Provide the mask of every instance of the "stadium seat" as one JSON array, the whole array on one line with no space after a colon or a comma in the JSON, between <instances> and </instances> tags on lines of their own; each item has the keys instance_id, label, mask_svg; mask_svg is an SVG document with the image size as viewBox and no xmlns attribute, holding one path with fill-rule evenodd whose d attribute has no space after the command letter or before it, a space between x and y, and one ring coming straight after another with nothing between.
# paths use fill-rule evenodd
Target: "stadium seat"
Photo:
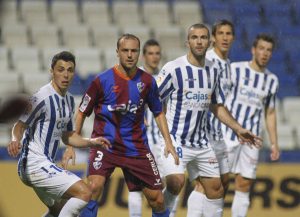
<instances>
[{"instance_id":1,"label":"stadium seat","mask_svg":"<svg viewBox=\"0 0 300 217\"><path fill-rule=\"evenodd\" d=\"M300 126L296 126L295 128L296 134L296 140L297 138L296 143L296 148L299 149L300 149Z\"/></svg>"},{"instance_id":2,"label":"stadium seat","mask_svg":"<svg viewBox=\"0 0 300 217\"><path fill-rule=\"evenodd\" d=\"M1 123L0 126L0 147L7 147L8 143L11 141L11 124L7 124Z\"/></svg>"},{"instance_id":3,"label":"stadium seat","mask_svg":"<svg viewBox=\"0 0 300 217\"><path fill-rule=\"evenodd\" d=\"M104 26L100 28L98 27L92 27L92 31L93 35L94 43L98 48L103 49L107 49L109 48L114 50L116 48L116 44L118 39L120 35L119 30L116 26Z\"/></svg>"},{"instance_id":4,"label":"stadium seat","mask_svg":"<svg viewBox=\"0 0 300 217\"><path fill-rule=\"evenodd\" d=\"M175 22L185 30L193 24L196 23L201 23L203 22L203 18L202 9L200 5L197 1L175 1L173 5L174 15Z\"/></svg>"},{"instance_id":5,"label":"stadium seat","mask_svg":"<svg viewBox=\"0 0 300 217\"><path fill-rule=\"evenodd\" d=\"M170 15L169 6L167 1L146 1L142 4L143 8L143 21L151 27L158 27L156 26L163 27L169 27L172 23L172 19Z\"/></svg>"},{"instance_id":6,"label":"stadium seat","mask_svg":"<svg viewBox=\"0 0 300 217\"><path fill-rule=\"evenodd\" d=\"M186 54L187 52L187 50L183 48L181 49L165 49L164 48L163 53L165 57L165 62L171 61Z\"/></svg>"},{"instance_id":7,"label":"stadium seat","mask_svg":"<svg viewBox=\"0 0 300 217\"><path fill-rule=\"evenodd\" d=\"M57 26L55 25L45 25L47 26L39 25L33 25L31 28L32 41L35 46L39 48L54 47L58 47L61 43L61 41L58 34L59 30Z\"/></svg>"},{"instance_id":8,"label":"stadium seat","mask_svg":"<svg viewBox=\"0 0 300 217\"><path fill-rule=\"evenodd\" d=\"M230 8L230 4L226 4L225 2L219 1L209 1L207 0L203 1L203 0L199 2L201 2L204 13L204 19L205 23L207 23L211 25L217 21L218 20L222 19L226 19L232 21L233 21L233 17Z\"/></svg>"},{"instance_id":9,"label":"stadium seat","mask_svg":"<svg viewBox=\"0 0 300 217\"><path fill-rule=\"evenodd\" d=\"M285 119L290 125L295 126L299 125L300 121L299 111L300 105L300 97L285 97L282 102L283 102L283 107Z\"/></svg>"},{"instance_id":10,"label":"stadium seat","mask_svg":"<svg viewBox=\"0 0 300 217\"><path fill-rule=\"evenodd\" d=\"M2 26L2 40L6 47L11 48L18 47L23 46L21 47L29 46L29 42L30 42L28 34L28 30L26 26L21 24L13 24L15 25L7 24L9 25Z\"/></svg>"},{"instance_id":11,"label":"stadium seat","mask_svg":"<svg viewBox=\"0 0 300 217\"><path fill-rule=\"evenodd\" d=\"M8 55L8 49L6 47L2 46L0 46L0 74L4 71L9 71L10 67Z\"/></svg>"},{"instance_id":12,"label":"stadium seat","mask_svg":"<svg viewBox=\"0 0 300 217\"><path fill-rule=\"evenodd\" d=\"M128 27L132 26L141 25L142 24L142 20L139 6L137 1L114 1L112 5L113 11L113 19L115 24L120 27Z\"/></svg>"},{"instance_id":13,"label":"stadium seat","mask_svg":"<svg viewBox=\"0 0 300 217\"><path fill-rule=\"evenodd\" d=\"M183 38L183 31L180 27L174 26L170 26L172 27L158 27L154 29L154 33L155 37L159 42L161 45L163 49L179 49L184 47L185 40Z\"/></svg>"},{"instance_id":14,"label":"stadium seat","mask_svg":"<svg viewBox=\"0 0 300 217\"><path fill-rule=\"evenodd\" d=\"M70 86L68 90L71 94L76 95L82 96L85 92L84 82L77 73L76 73L74 77L73 81Z\"/></svg>"},{"instance_id":15,"label":"stadium seat","mask_svg":"<svg viewBox=\"0 0 300 217\"><path fill-rule=\"evenodd\" d=\"M74 56L75 54L77 64L76 67L78 74L82 79L85 79L88 75L92 74L96 74L100 72L104 67L104 66L101 60L101 53L99 49L95 48L76 48L78 49L74 49Z\"/></svg>"},{"instance_id":16,"label":"stadium seat","mask_svg":"<svg viewBox=\"0 0 300 217\"><path fill-rule=\"evenodd\" d=\"M35 93L36 92L43 86L50 82L51 73L35 73L29 72L31 73L23 73L22 75L22 79L24 87L25 92L31 94Z\"/></svg>"},{"instance_id":17,"label":"stadium seat","mask_svg":"<svg viewBox=\"0 0 300 217\"><path fill-rule=\"evenodd\" d=\"M68 47L71 49L76 48L89 47L92 45L91 30L87 26L81 25L73 25L75 26L70 25L68 26L61 26L62 38L63 42L63 46Z\"/></svg>"},{"instance_id":18,"label":"stadium seat","mask_svg":"<svg viewBox=\"0 0 300 217\"><path fill-rule=\"evenodd\" d=\"M40 58L38 49L34 47L19 47L17 48L12 49L11 53L12 55L12 61L14 70L19 71L23 71L28 73L29 74L33 71L38 71L43 68L40 62Z\"/></svg>"},{"instance_id":19,"label":"stadium seat","mask_svg":"<svg viewBox=\"0 0 300 217\"><path fill-rule=\"evenodd\" d=\"M42 0L38 1L34 0L27 0L25 1L21 1L21 16L23 21L28 25L36 25L43 26L48 24L49 22L49 12L48 14L49 8L46 0Z\"/></svg>"},{"instance_id":20,"label":"stadium seat","mask_svg":"<svg viewBox=\"0 0 300 217\"><path fill-rule=\"evenodd\" d=\"M20 15L20 10L19 1L13 0L15 1L1 1L1 17L0 24L5 26L8 25L8 26L13 25L19 24L21 20Z\"/></svg>"},{"instance_id":21,"label":"stadium seat","mask_svg":"<svg viewBox=\"0 0 300 217\"><path fill-rule=\"evenodd\" d=\"M104 55L105 65L105 69L107 69L113 67L114 65L119 63L119 61L117 57L117 54L115 49L107 49L105 50L104 51Z\"/></svg>"},{"instance_id":22,"label":"stadium seat","mask_svg":"<svg viewBox=\"0 0 300 217\"><path fill-rule=\"evenodd\" d=\"M21 91L22 87L21 83L20 82L19 76L18 74L11 71L8 71L4 72L4 71L0 73L0 96L4 96L7 94L13 93L17 93Z\"/></svg>"},{"instance_id":23,"label":"stadium seat","mask_svg":"<svg viewBox=\"0 0 300 217\"><path fill-rule=\"evenodd\" d=\"M78 8L77 1L68 1L52 0L51 3L51 17L54 23L55 23L61 26L63 25L67 26L72 25L78 25L81 20L81 19L78 15L79 13Z\"/></svg>"},{"instance_id":24,"label":"stadium seat","mask_svg":"<svg viewBox=\"0 0 300 217\"><path fill-rule=\"evenodd\" d=\"M101 27L99 26L108 26L110 25L112 20L110 10L106 1L82 1L82 11L83 21L89 26L95 26L99 28Z\"/></svg>"},{"instance_id":25,"label":"stadium seat","mask_svg":"<svg viewBox=\"0 0 300 217\"><path fill-rule=\"evenodd\" d=\"M130 33L135 35L140 39L141 45L142 47L147 40L151 38L150 29L148 26L142 25L144 26L136 26L126 27L122 28L122 33Z\"/></svg>"},{"instance_id":26,"label":"stadium seat","mask_svg":"<svg viewBox=\"0 0 300 217\"><path fill-rule=\"evenodd\" d=\"M281 124L277 126L278 136L278 143L281 150L291 150L295 149L296 145L296 141L294 128L291 125L287 124Z\"/></svg>"}]
</instances>

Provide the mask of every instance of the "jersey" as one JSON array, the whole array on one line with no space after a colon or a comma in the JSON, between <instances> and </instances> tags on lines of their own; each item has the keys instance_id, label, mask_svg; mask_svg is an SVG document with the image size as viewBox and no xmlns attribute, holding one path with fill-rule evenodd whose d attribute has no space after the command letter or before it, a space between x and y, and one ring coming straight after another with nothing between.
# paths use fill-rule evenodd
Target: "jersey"
<instances>
[{"instance_id":1,"label":"jersey","mask_svg":"<svg viewBox=\"0 0 300 217\"><path fill-rule=\"evenodd\" d=\"M224 103L225 98L219 80L219 66L206 58L204 67L197 67L189 63L187 59L187 55L185 55L167 63L162 69L157 80L160 94L162 100L168 100L166 116L170 133L175 139L179 143L183 146L200 148L204 146L207 146L208 140L206 133L206 126L207 114L210 104Z\"/></svg>"},{"instance_id":2,"label":"jersey","mask_svg":"<svg viewBox=\"0 0 300 217\"><path fill-rule=\"evenodd\" d=\"M42 88L30 98L30 106L25 113L21 116L19 120L28 125L22 140L23 147L22 148L21 159L26 160L22 162L25 162L32 159L47 160L54 162L57 149L63 132L66 131L74 131L74 124L73 120L75 104L73 96L68 91L64 97L57 93L53 86L50 83L42 87Z\"/></svg>"},{"instance_id":3,"label":"jersey","mask_svg":"<svg viewBox=\"0 0 300 217\"><path fill-rule=\"evenodd\" d=\"M95 116L92 137L102 136L108 139L113 145L110 152L115 154L129 156L142 156L149 152L149 148L144 121L146 103L155 116L162 112L162 105L159 98L157 85L155 79L149 74L138 68L135 74L129 78L122 73L118 71L116 66L97 76L95 80L92 82L85 95L80 106L80 111L89 116L94 109Z\"/></svg>"},{"instance_id":4,"label":"jersey","mask_svg":"<svg viewBox=\"0 0 300 217\"><path fill-rule=\"evenodd\" d=\"M231 89L232 83L231 85L231 81L230 60L228 59L225 60L220 58L212 48L211 50L207 51L206 56L206 58L216 63L217 63L220 68L220 80L223 92L224 92L225 98L227 97ZM221 127L222 123L219 119L215 117L213 113L209 111L208 113L207 130L212 139L216 141L219 141L223 139L222 131Z\"/></svg>"},{"instance_id":5,"label":"jersey","mask_svg":"<svg viewBox=\"0 0 300 217\"><path fill-rule=\"evenodd\" d=\"M147 128L147 134L148 142L150 146L153 145L158 144L160 140L160 131L158 127L154 118L154 116L152 112L148 109L146 109L145 117L148 125ZM157 74L152 74L155 80L157 78ZM145 70L142 66L141 69L145 71Z\"/></svg>"},{"instance_id":6,"label":"jersey","mask_svg":"<svg viewBox=\"0 0 300 217\"><path fill-rule=\"evenodd\" d=\"M261 137L262 127L262 120L265 107L266 108L275 108L276 95L278 90L279 83L276 75L272 73L267 69L263 72L258 72L253 69L249 66L249 62L243 62L231 63L232 79L233 88L226 101L226 105L229 110L235 119L245 128L249 130L254 134ZM233 141L238 142L236 135L230 128L226 127L226 139Z\"/></svg>"}]
</instances>

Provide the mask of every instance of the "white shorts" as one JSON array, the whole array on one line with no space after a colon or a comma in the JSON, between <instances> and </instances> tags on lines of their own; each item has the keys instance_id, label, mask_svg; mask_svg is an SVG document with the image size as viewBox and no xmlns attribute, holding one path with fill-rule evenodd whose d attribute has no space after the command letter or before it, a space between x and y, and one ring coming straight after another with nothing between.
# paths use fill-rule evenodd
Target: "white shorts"
<instances>
[{"instance_id":1,"label":"white shorts","mask_svg":"<svg viewBox=\"0 0 300 217\"><path fill-rule=\"evenodd\" d=\"M258 149L254 147L251 148L247 145L241 145L240 143L236 142L226 139L225 142L227 146L228 152L229 164L230 172L235 174L239 174L243 177L251 179L255 179L256 177L256 172L258 163L259 153L259 149Z\"/></svg>"},{"instance_id":2,"label":"white shorts","mask_svg":"<svg viewBox=\"0 0 300 217\"><path fill-rule=\"evenodd\" d=\"M59 167L55 164L47 160L39 161L32 161L27 163L25 171L23 165L22 161L20 158L18 170L19 175L22 181L27 185L33 188L36 193L42 202L49 207L53 206L55 202L60 200L63 195L72 185L81 180L79 177L69 171L63 169Z\"/></svg>"},{"instance_id":3,"label":"white shorts","mask_svg":"<svg viewBox=\"0 0 300 217\"><path fill-rule=\"evenodd\" d=\"M173 145L174 145L176 150L179 157L179 165L175 165L173 156L170 153L167 158L163 154L162 156L163 174L166 176L172 174L184 174L186 169L187 169L189 177L191 181L195 179L200 176L201 177L220 177L219 165L217 161L216 156L210 144L208 144L208 147L202 148L195 148L183 147L174 140L173 136L171 136ZM164 146L162 149L162 155L163 153Z\"/></svg>"},{"instance_id":4,"label":"white shorts","mask_svg":"<svg viewBox=\"0 0 300 217\"><path fill-rule=\"evenodd\" d=\"M229 165L228 152L227 147L224 141L225 140L214 140L210 138L210 142L215 152L216 156L217 159L219 164L220 170L220 174L222 175L228 173L229 173L230 169L229 170Z\"/></svg>"},{"instance_id":5,"label":"white shorts","mask_svg":"<svg viewBox=\"0 0 300 217\"><path fill-rule=\"evenodd\" d=\"M151 144L151 145L149 144L150 149L155 159L156 164L158 168L161 178L164 177L163 172L162 163L163 165L162 158L162 154L161 149L162 151L162 146L159 144Z\"/></svg>"}]
</instances>

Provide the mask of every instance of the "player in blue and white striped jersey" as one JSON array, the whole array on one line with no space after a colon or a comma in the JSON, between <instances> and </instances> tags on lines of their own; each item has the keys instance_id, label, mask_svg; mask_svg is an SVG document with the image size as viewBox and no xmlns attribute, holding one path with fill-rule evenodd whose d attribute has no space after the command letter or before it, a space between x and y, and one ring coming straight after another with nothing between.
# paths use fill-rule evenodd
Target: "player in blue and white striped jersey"
<instances>
[{"instance_id":1,"label":"player in blue and white striped jersey","mask_svg":"<svg viewBox=\"0 0 300 217\"><path fill-rule=\"evenodd\" d=\"M226 20L219 20L213 25L212 30L212 36L213 48L207 51L206 58L216 63L220 68L220 81L225 98L229 94L231 87L231 82L230 61L228 58L229 51L234 40L234 26L230 21ZM207 128L210 142L215 152L219 165L221 177L222 184L224 189L224 196L228 188L229 182L229 175L228 154L226 145L223 138L220 120L215 117L212 112L208 112ZM188 199L188 205L187 216L192 217L201 217L204 211L202 206L203 202L205 198L205 192L200 182L196 181L194 191L192 191Z\"/></svg>"},{"instance_id":2,"label":"player in blue and white striped jersey","mask_svg":"<svg viewBox=\"0 0 300 217\"><path fill-rule=\"evenodd\" d=\"M190 180L200 179L204 187L207 197L204 202L205 217L215 217L222 216L223 210L223 189L220 178L219 166L214 152L210 144L206 131L206 125L207 113L209 109L223 122L233 128L241 140L259 146L260 144L260 138L256 137L248 130L242 128L232 117L224 105L224 94L219 79L220 70L218 65L205 58L206 51L209 46L210 40L210 36L208 28L202 24L194 24L188 30L187 44L189 49L188 54L169 62L164 66L159 75L157 80L162 100L167 100L167 112L166 114L172 140L176 148L180 161L180 165L175 165L174 161L170 156L166 157L162 157L163 163L163 168L167 186L164 192L166 206L171 210L175 199L184 185L185 179L184 172L187 167Z\"/></svg>"},{"instance_id":3,"label":"player in blue and white striped jersey","mask_svg":"<svg viewBox=\"0 0 300 217\"><path fill-rule=\"evenodd\" d=\"M277 134L275 104L276 95L278 88L278 80L277 76L271 73L266 67L271 57L274 46L274 40L271 36L264 34L259 34L254 41L252 48L252 61L248 61L233 63L231 64L233 88L226 101L226 105L232 114L241 125L257 136L261 135L263 118L265 117L267 128L272 146L271 147L271 160L277 160L279 157L279 149L277 141ZM236 174L235 183L235 194L232 206L232 217L242 216L246 216L249 204L249 193L250 187L256 176L256 170L258 161L259 149L239 145L240 143L236 135L232 130L227 128L224 137L228 149L230 169L232 173Z\"/></svg>"},{"instance_id":4,"label":"player in blue and white striped jersey","mask_svg":"<svg viewBox=\"0 0 300 217\"><path fill-rule=\"evenodd\" d=\"M27 185L33 188L38 196L49 209L49 212L45 216L50 217L56 216L63 217L74 217L78 215L80 210L85 207L91 196L91 192L84 182L74 174L59 167L54 163L56 152L61 138L65 144L70 144L76 147L85 147L97 145L108 147L109 141L101 137L93 139L84 138L74 133L73 115L74 111L74 98L67 90L74 76L75 66L75 58L70 52L61 52L54 56L52 60L51 70L52 78L51 83L44 86L35 94L31 97L26 111L14 126L12 132L12 140L8 146L8 152L11 156L16 157L22 148L21 155L18 164L18 173L22 181Z\"/></svg>"}]
</instances>

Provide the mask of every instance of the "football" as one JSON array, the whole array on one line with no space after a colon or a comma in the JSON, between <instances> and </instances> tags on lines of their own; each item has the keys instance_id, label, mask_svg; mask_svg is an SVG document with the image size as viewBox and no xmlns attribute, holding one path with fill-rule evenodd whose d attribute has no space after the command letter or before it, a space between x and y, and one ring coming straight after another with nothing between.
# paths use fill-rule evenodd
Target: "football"
<instances>
[{"instance_id":1,"label":"football","mask_svg":"<svg viewBox=\"0 0 300 217\"><path fill-rule=\"evenodd\" d=\"M13 96L7 97L3 99L1 99L0 104L0 123L6 123L14 121L23 113L28 109L29 103L28 96L24 95L15 95Z\"/></svg>"}]
</instances>

